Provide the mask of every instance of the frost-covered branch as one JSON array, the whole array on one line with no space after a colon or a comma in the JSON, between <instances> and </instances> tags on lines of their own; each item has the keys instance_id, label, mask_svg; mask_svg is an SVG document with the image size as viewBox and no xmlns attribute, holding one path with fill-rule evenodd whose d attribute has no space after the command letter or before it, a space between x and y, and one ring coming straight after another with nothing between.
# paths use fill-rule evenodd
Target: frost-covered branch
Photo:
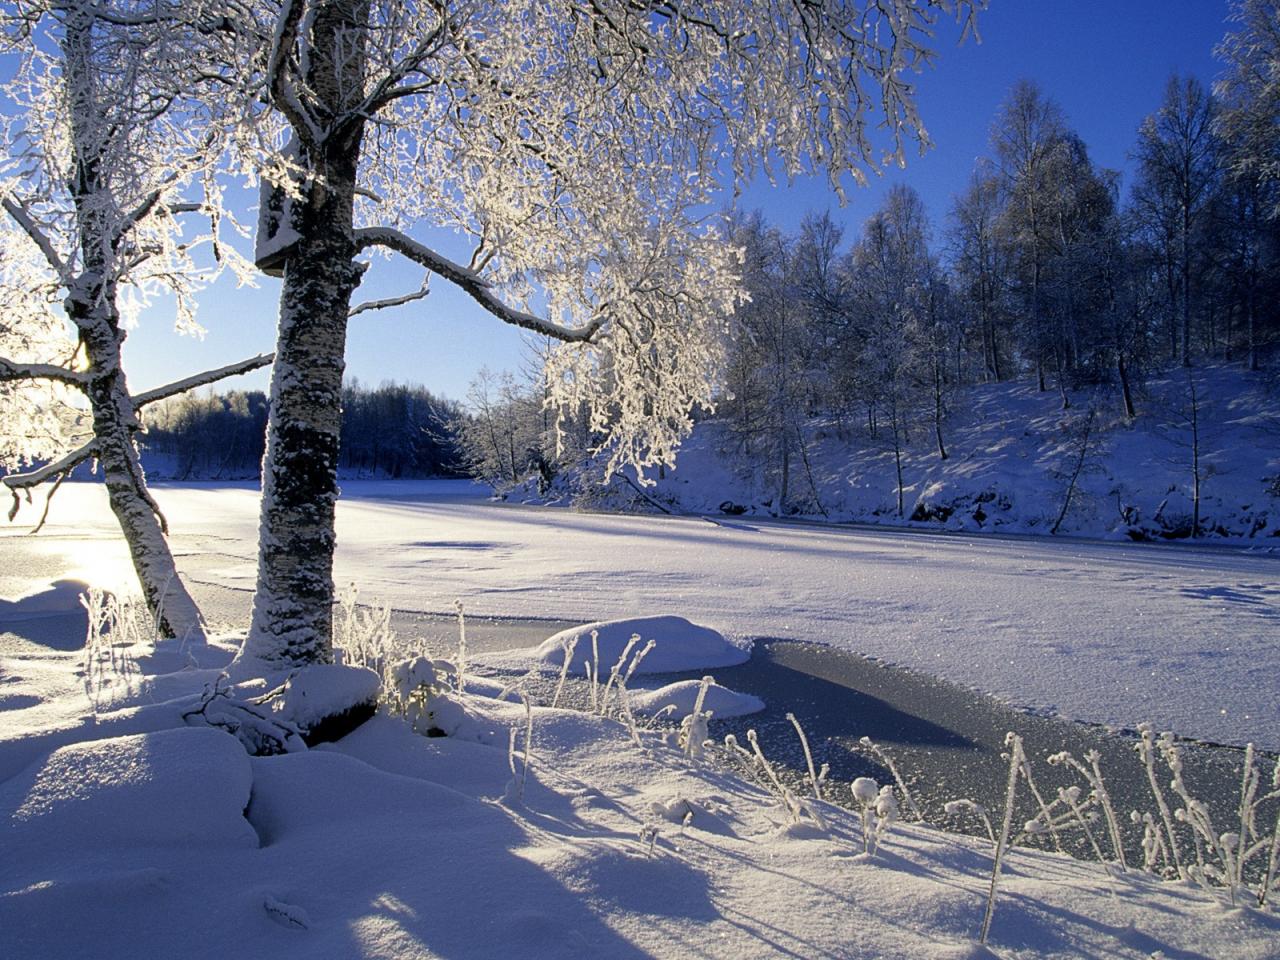
<instances>
[{"instance_id":1,"label":"frost-covered branch","mask_svg":"<svg viewBox=\"0 0 1280 960\"><path fill-rule=\"evenodd\" d=\"M60 458L29 472L9 474L0 479L1 483L12 491L20 489L31 489L63 473L69 472L82 463L96 456L96 444L90 441Z\"/></svg>"},{"instance_id":2,"label":"frost-covered branch","mask_svg":"<svg viewBox=\"0 0 1280 960\"><path fill-rule=\"evenodd\" d=\"M283 0L272 38L267 70L267 85L274 105L287 119L297 134L303 137L309 147L315 147L324 140L324 132L298 96L291 83L289 75L290 51L297 41L305 4L300 0Z\"/></svg>"},{"instance_id":3,"label":"frost-covered branch","mask_svg":"<svg viewBox=\"0 0 1280 960\"><path fill-rule=\"evenodd\" d=\"M233 376L244 374L272 363L274 359L274 353L267 353L218 368L193 375L133 396L133 406L137 408Z\"/></svg>"},{"instance_id":4,"label":"frost-covered branch","mask_svg":"<svg viewBox=\"0 0 1280 960\"><path fill-rule=\"evenodd\" d=\"M67 268L61 257L58 255L48 237L36 224L24 208L9 197L4 197L0 203L13 219L38 248L50 267L59 278L67 277Z\"/></svg>"},{"instance_id":5,"label":"frost-covered branch","mask_svg":"<svg viewBox=\"0 0 1280 960\"><path fill-rule=\"evenodd\" d=\"M352 318L362 313L377 310L398 307L422 299L429 295L429 273L418 291L397 297L380 299L363 302L352 308L347 317Z\"/></svg>"},{"instance_id":6,"label":"frost-covered branch","mask_svg":"<svg viewBox=\"0 0 1280 960\"><path fill-rule=\"evenodd\" d=\"M387 227L372 227L358 230L354 234L357 245L361 250L374 246L382 246L397 252L456 285L487 311L507 323L565 342L589 342L606 321L603 315L598 315L582 327L571 328L510 307L493 293L489 282L471 270L444 257L397 230Z\"/></svg>"},{"instance_id":7,"label":"frost-covered branch","mask_svg":"<svg viewBox=\"0 0 1280 960\"><path fill-rule=\"evenodd\" d=\"M0 382L27 380L52 380L74 386L83 390L89 382L89 377L85 373L71 370L56 364L30 363L18 363L0 356Z\"/></svg>"}]
</instances>

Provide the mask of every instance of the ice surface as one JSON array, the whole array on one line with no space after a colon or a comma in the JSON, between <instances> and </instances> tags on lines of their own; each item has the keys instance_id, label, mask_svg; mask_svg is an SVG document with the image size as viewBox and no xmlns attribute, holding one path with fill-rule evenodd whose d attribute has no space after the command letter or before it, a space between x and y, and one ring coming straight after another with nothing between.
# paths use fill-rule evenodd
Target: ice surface
<instances>
[{"instance_id":1,"label":"ice surface","mask_svg":"<svg viewBox=\"0 0 1280 960\"><path fill-rule=\"evenodd\" d=\"M345 482L338 512L337 583L357 582L365 600L452 618L457 597L471 616L579 621L676 613L745 645L753 637L810 640L867 655L994 694L1008 702L1077 719L1132 728L1141 722L1211 741L1280 747L1280 553L1210 545L1122 543L786 524L753 517L716 525L695 517L631 517L497 505L467 482ZM246 488L191 485L156 488L190 576L226 587L250 589L254 581L257 494ZM65 483L52 508L50 533L108 529L97 486ZM7 539L2 548L17 559L39 545L28 539ZM583 638L576 655L589 657L589 638ZM602 652L602 683L613 664Z\"/></svg>"}]
</instances>

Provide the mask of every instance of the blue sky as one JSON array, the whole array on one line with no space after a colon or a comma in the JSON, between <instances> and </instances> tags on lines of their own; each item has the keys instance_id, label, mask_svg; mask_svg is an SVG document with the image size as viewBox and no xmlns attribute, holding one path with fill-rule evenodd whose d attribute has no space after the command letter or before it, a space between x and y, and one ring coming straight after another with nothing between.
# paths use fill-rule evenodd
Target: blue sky
<instances>
[{"instance_id":1,"label":"blue sky","mask_svg":"<svg viewBox=\"0 0 1280 960\"><path fill-rule=\"evenodd\" d=\"M808 178L786 186L754 182L739 201L787 230L795 229L806 212L829 209L851 238L894 183L908 183L921 194L940 235L953 195L963 188L976 158L986 153L990 123L1013 82L1029 77L1060 104L1099 165L1122 171L1126 190L1131 166L1128 158L1140 120L1157 108L1166 79L1174 70L1210 82L1221 69L1211 51L1227 29L1228 0L994 0L979 25L983 43L955 45L955 30L940 36L937 66L916 79L921 113L936 147L924 157L910 155L906 170L891 169L863 190L849 186L849 204L841 210L823 178ZM353 321L348 340L348 374L370 385L386 380L424 384L433 391L461 400L479 367L518 369L523 351L520 334L481 311L440 281L427 299L401 309L364 314ZM162 308L148 314L126 343L124 362L135 391L273 348L278 281L263 277L257 290L236 290L222 283L202 299L200 318L208 333L202 341L176 335ZM416 289L421 278L417 271L378 261L356 299L388 296ZM261 373L226 383L242 388L266 388L267 374Z\"/></svg>"}]
</instances>

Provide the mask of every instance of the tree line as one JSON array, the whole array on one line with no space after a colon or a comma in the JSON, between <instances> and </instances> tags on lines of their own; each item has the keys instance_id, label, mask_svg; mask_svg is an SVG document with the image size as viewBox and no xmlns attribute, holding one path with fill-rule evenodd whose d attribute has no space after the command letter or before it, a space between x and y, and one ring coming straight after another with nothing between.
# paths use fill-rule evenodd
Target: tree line
<instances>
[{"instance_id":1,"label":"tree line","mask_svg":"<svg viewBox=\"0 0 1280 960\"><path fill-rule=\"evenodd\" d=\"M422 387L387 383L369 389L353 379L343 386L339 468L349 475L394 478L462 475L466 470L458 435L462 411L457 404ZM223 479L259 477L263 459L269 407L267 395L260 391L235 391L204 395L187 393L161 401L148 411L142 442L144 458L151 474L179 479Z\"/></svg>"}]
</instances>

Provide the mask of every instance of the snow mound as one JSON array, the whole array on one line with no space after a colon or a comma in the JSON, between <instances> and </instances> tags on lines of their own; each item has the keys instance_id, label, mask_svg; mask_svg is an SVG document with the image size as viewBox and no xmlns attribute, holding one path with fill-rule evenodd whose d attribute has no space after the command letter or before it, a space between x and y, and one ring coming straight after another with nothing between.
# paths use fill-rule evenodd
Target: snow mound
<instances>
[{"instance_id":1,"label":"snow mound","mask_svg":"<svg viewBox=\"0 0 1280 960\"><path fill-rule=\"evenodd\" d=\"M630 693L629 700L632 710L637 714L652 715L660 712L669 705L674 706L674 716L681 717L691 714L698 696L701 683L695 680L686 680L670 684L655 690L637 690ZM740 693L716 683L710 683L703 704L703 711L711 711L716 719L745 716L760 712L765 708L765 703L754 695Z\"/></svg>"},{"instance_id":2,"label":"snow mound","mask_svg":"<svg viewBox=\"0 0 1280 960\"><path fill-rule=\"evenodd\" d=\"M257 838L242 814L249 802L252 775L247 755L236 739L223 731L193 727L66 745L0 786L0 814L4 819L2 846L30 844L42 850L157 847L257 846Z\"/></svg>"},{"instance_id":3,"label":"snow mound","mask_svg":"<svg viewBox=\"0 0 1280 960\"><path fill-rule=\"evenodd\" d=\"M732 643L716 630L695 624L679 616L652 616L590 623L563 631L550 637L534 650L534 659L547 666L559 669L563 663L565 647L574 636L578 638L570 668L571 673L581 675L584 665L593 659L592 631L596 631L602 683L621 657L632 637L637 634L641 640L633 647L632 658L652 639L655 645L638 667L636 674L669 673L737 665L749 659L749 650Z\"/></svg>"}]
</instances>

